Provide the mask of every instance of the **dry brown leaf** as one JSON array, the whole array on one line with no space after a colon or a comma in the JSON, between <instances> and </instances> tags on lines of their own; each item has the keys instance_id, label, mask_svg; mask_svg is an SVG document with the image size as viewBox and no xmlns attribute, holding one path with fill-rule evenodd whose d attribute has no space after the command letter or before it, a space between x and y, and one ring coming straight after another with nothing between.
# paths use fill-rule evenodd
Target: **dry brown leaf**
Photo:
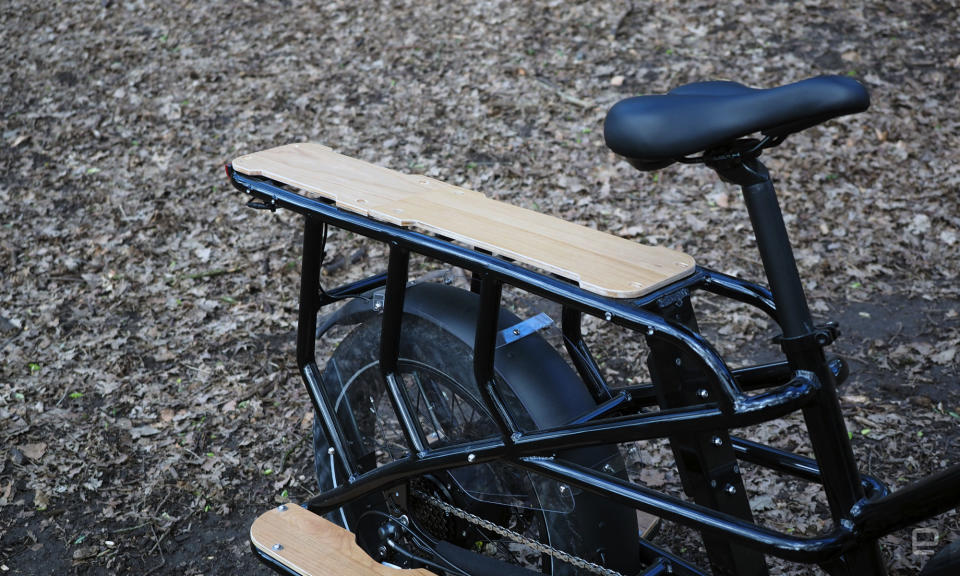
<instances>
[{"instance_id":1,"label":"dry brown leaf","mask_svg":"<svg viewBox=\"0 0 960 576\"><path fill-rule=\"evenodd\" d=\"M26 456L32 460L40 460L46 452L47 444L41 442L39 443L31 443L18 446L18 449Z\"/></svg>"}]
</instances>

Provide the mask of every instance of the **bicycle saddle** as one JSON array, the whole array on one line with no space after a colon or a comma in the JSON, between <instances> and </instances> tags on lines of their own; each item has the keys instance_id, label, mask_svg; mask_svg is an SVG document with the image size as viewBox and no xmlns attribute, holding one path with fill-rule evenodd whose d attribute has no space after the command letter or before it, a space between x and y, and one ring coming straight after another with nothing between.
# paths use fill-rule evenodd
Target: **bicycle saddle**
<instances>
[{"instance_id":1,"label":"bicycle saddle","mask_svg":"<svg viewBox=\"0 0 960 576\"><path fill-rule=\"evenodd\" d=\"M607 146L642 171L659 169L692 154L729 143L756 132L775 138L781 138L836 117L863 111L869 106L869 95L862 85L851 78L839 76L821 76L770 89L755 89L731 81L713 81L693 83L678 87L664 95L652 95L629 98L616 103L607 114L604 125L604 135Z\"/></svg>"}]
</instances>

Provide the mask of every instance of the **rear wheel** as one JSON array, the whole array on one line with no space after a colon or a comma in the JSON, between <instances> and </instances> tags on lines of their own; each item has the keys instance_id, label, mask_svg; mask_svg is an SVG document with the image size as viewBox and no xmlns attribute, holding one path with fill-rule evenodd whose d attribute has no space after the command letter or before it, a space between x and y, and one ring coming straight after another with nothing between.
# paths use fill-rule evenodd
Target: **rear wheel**
<instances>
[{"instance_id":1,"label":"rear wheel","mask_svg":"<svg viewBox=\"0 0 960 576\"><path fill-rule=\"evenodd\" d=\"M942 549L928 561L921 571L920 576L955 576L960 573L960 539Z\"/></svg>"},{"instance_id":2,"label":"rear wheel","mask_svg":"<svg viewBox=\"0 0 960 576\"><path fill-rule=\"evenodd\" d=\"M425 494L529 538L596 563L605 563L625 550L636 550L636 529L623 531L624 523L611 518L610 506L588 493L578 493L554 481L532 475L509 465L497 463L456 469L411 479L405 487L405 498L393 498L403 491L393 491L351 504L332 514L332 519L361 534L373 509L406 515L435 538L520 566L555 575L578 573L574 566L516 543L482 527L448 514ZM405 391L430 449L494 436L498 433L481 400L473 374L473 348L441 326L420 316L404 315L398 367ZM407 448L399 422L392 408L379 368L380 319L376 317L360 325L343 340L328 363L322 378L353 458L364 471L405 456ZM323 491L344 480L333 473L329 445L318 422L314 423L314 437L317 480ZM541 424L523 406L516 391L498 374L498 387L519 426L530 430ZM597 451L575 453L572 458L590 466L597 464ZM604 461L621 460L616 448L604 447ZM631 520L634 511L616 509L612 515ZM554 352L552 358L536 358L537 363L563 362ZM596 510L604 510L598 522ZM592 406L577 407L583 412Z\"/></svg>"}]
</instances>

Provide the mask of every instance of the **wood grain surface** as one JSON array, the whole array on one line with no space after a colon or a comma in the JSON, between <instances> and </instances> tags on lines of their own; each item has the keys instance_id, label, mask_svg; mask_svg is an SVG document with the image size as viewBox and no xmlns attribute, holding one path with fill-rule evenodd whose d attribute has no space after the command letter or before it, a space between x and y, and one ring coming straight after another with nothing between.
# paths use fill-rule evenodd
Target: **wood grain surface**
<instances>
[{"instance_id":1,"label":"wood grain surface","mask_svg":"<svg viewBox=\"0 0 960 576\"><path fill-rule=\"evenodd\" d=\"M265 177L336 202L338 207L378 220L451 238L458 242L576 281L582 288L601 295L619 298L638 297L691 274L695 267L694 259L687 254L666 248L647 246L551 216L490 199L478 192L458 187L424 176L409 175L339 154L324 145L301 142L238 157L233 162L234 169L243 174Z\"/></svg>"},{"instance_id":2,"label":"wood grain surface","mask_svg":"<svg viewBox=\"0 0 960 576\"><path fill-rule=\"evenodd\" d=\"M290 503L284 510L275 508L259 516L250 528L250 540L256 548L297 573L306 576L401 576L434 576L431 572L421 569L400 571L380 564L367 555L356 543L354 534L299 506Z\"/></svg>"}]
</instances>

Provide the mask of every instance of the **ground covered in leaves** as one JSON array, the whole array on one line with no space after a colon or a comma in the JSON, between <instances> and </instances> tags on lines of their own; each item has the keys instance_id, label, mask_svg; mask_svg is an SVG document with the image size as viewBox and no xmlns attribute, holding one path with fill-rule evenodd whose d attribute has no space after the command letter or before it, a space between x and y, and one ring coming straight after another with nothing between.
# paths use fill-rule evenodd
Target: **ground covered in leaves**
<instances>
[{"instance_id":1,"label":"ground covered in leaves","mask_svg":"<svg viewBox=\"0 0 960 576\"><path fill-rule=\"evenodd\" d=\"M768 154L816 316L840 321L846 333L835 349L849 357L855 374L841 392L851 435L864 469L896 487L957 462L960 240L960 12L956 2L873 1L840 8L833 2L596 2L278 1L233 3L63 2L10 0L0 10L0 574L227 573L264 571L247 552L246 530L258 513L277 503L313 495L309 407L294 370L293 345L300 233L294 216L250 211L224 178L222 164L241 154L293 141L313 140L369 161L479 189L488 195L644 242L683 249L711 268L754 278L762 277L743 204L736 191L696 166L640 174L605 150L601 131L605 110L621 98L715 77L768 87L823 73L854 75L873 92L870 112L808 130ZM824 526L815 488L774 485L757 475L755 508L773 525L812 534ZM722 351L746 360L747 341L774 335L766 322L740 308L705 302L703 323ZM326 275L330 283L385 268L380 251L335 234ZM882 541L893 574L912 574L923 561L905 530ZM663 447L639 449L640 477L653 486L676 486ZM804 451L796 422L788 421L752 431L763 440ZM604 356L606 368L630 382L636 359L613 351ZM697 541L666 527L657 542L697 555ZM960 536L957 514L926 523L946 541ZM811 570L776 567L783 574L804 574Z\"/></svg>"}]
</instances>

